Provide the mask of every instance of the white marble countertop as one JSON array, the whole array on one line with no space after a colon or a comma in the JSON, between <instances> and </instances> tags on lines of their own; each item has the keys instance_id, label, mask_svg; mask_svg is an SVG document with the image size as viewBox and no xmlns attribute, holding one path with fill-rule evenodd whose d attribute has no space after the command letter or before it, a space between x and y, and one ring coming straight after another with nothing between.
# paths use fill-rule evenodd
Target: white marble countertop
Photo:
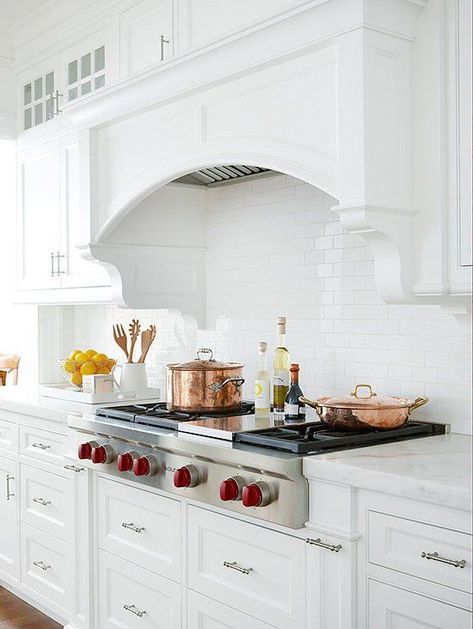
<instances>
[{"instance_id":1,"label":"white marble countertop","mask_svg":"<svg viewBox=\"0 0 473 629\"><path fill-rule=\"evenodd\" d=\"M464 510L472 511L472 436L456 434L448 434L405 441L308 457L304 461L304 471L305 475L366 489L374 490Z\"/></svg>"}]
</instances>

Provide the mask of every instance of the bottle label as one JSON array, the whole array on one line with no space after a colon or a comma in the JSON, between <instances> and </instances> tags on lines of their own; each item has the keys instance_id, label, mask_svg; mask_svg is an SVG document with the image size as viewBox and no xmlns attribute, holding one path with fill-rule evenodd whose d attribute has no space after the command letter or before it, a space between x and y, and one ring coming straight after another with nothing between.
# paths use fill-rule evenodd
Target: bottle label
<instances>
[{"instance_id":1,"label":"bottle label","mask_svg":"<svg viewBox=\"0 0 473 629\"><path fill-rule=\"evenodd\" d=\"M301 410L298 404L291 404L286 402L285 404L284 411L286 415L295 416L299 415Z\"/></svg>"},{"instance_id":2,"label":"bottle label","mask_svg":"<svg viewBox=\"0 0 473 629\"><path fill-rule=\"evenodd\" d=\"M270 389L268 380L256 379L255 382L255 409L269 409L270 405Z\"/></svg>"}]
</instances>

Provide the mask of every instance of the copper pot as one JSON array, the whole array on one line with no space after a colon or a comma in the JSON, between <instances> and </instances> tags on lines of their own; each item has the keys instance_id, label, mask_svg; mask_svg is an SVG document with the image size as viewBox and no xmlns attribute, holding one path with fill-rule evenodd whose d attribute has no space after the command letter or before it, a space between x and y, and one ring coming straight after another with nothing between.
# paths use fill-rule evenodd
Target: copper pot
<instances>
[{"instance_id":1,"label":"copper pot","mask_svg":"<svg viewBox=\"0 0 473 629\"><path fill-rule=\"evenodd\" d=\"M241 387L244 382L242 375L243 364L230 362L220 362L213 359L213 351L204 347L198 350L196 359L190 362L168 365L167 386L167 409L186 412L215 412L236 410L241 407ZM209 357L204 359L205 354Z\"/></svg>"},{"instance_id":2,"label":"copper pot","mask_svg":"<svg viewBox=\"0 0 473 629\"><path fill-rule=\"evenodd\" d=\"M322 422L334 429L342 431L353 431L378 429L385 430L398 428L406 423L412 411L428 402L428 398L420 397L413 401L406 398L379 396L373 391L370 385L359 384L349 396L335 397L324 397L314 401L301 397L300 401L315 409ZM364 396L358 393L361 388L368 388L368 394Z\"/></svg>"}]
</instances>

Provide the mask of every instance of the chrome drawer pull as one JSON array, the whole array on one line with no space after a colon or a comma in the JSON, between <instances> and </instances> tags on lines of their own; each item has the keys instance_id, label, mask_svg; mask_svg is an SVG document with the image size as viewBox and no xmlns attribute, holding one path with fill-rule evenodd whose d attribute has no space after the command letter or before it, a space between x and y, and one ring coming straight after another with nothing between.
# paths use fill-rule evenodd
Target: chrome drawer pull
<instances>
[{"instance_id":1,"label":"chrome drawer pull","mask_svg":"<svg viewBox=\"0 0 473 629\"><path fill-rule=\"evenodd\" d=\"M328 550L332 552L336 552L338 553L342 549L342 545L339 544L337 545L328 544L322 541L321 538L314 539L310 538L306 538L306 543L311 545L315 545Z\"/></svg>"},{"instance_id":2,"label":"chrome drawer pull","mask_svg":"<svg viewBox=\"0 0 473 629\"><path fill-rule=\"evenodd\" d=\"M144 610L139 610L134 604L130 605L125 604L123 607L126 610L132 613L141 618L142 617L148 613Z\"/></svg>"},{"instance_id":3,"label":"chrome drawer pull","mask_svg":"<svg viewBox=\"0 0 473 629\"><path fill-rule=\"evenodd\" d=\"M14 480L14 476L7 474L6 477L6 499L7 501L16 494L10 491L10 481L13 480Z\"/></svg>"},{"instance_id":4,"label":"chrome drawer pull","mask_svg":"<svg viewBox=\"0 0 473 629\"><path fill-rule=\"evenodd\" d=\"M51 504L51 501L45 500L45 499L41 497L39 498L32 498L33 502L38 503L44 506Z\"/></svg>"},{"instance_id":5,"label":"chrome drawer pull","mask_svg":"<svg viewBox=\"0 0 473 629\"><path fill-rule=\"evenodd\" d=\"M135 523L127 523L123 522L122 525L124 528L132 530L137 533L142 533L144 530L145 532L145 527L139 527L135 525L133 524Z\"/></svg>"},{"instance_id":6,"label":"chrome drawer pull","mask_svg":"<svg viewBox=\"0 0 473 629\"><path fill-rule=\"evenodd\" d=\"M452 566L461 568L465 568L467 561L463 559L464 560L453 560L439 556L438 552L430 553L422 552L421 557L428 560L432 560L447 564Z\"/></svg>"},{"instance_id":7,"label":"chrome drawer pull","mask_svg":"<svg viewBox=\"0 0 473 629\"><path fill-rule=\"evenodd\" d=\"M65 469L73 471L77 473L84 471L85 468L81 467L78 467L72 464L70 465L64 465L64 467Z\"/></svg>"},{"instance_id":8,"label":"chrome drawer pull","mask_svg":"<svg viewBox=\"0 0 473 629\"><path fill-rule=\"evenodd\" d=\"M51 447L51 446L47 444L44 444L40 442L34 442L36 443L32 443L32 447L44 450L52 448Z\"/></svg>"},{"instance_id":9,"label":"chrome drawer pull","mask_svg":"<svg viewBox=\"0 0 473 629\"><path fill-rule=\"evenodd\" d=\"M227 568L230 568L239 572L246 575L250 574L253 570L253 568L245 568L238 565L236 561L232 562L224 561L223 566Z\"/></svg>"},{"instance_id":10,"label":"chrome drawer pull","mask_svg":"<svg viewBox=\"0 0 473 629\"><path fill-rule=\"evenodd\" d=\"M51 568L51 566L46 564L42 561L33 561L32 564L40 568L45 571Z\"/></svg>"}]
</instances>

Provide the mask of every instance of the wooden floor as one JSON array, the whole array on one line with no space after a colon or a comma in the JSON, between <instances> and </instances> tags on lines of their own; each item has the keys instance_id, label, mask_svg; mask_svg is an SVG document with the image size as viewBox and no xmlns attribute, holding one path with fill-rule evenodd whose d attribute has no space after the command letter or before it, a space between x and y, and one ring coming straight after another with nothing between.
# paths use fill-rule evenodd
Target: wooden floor
<instances>
[{"instance_id":1,"label":"wooden floor","mask_svg":"<svg viewBox=\"0 0 473 629\"><path fill-rule=\"evenodd\" d=\"M61 629L61 625L55 622L31 606L4 589L0 587L0 629Z\"/></svg>"}]
</instances>

